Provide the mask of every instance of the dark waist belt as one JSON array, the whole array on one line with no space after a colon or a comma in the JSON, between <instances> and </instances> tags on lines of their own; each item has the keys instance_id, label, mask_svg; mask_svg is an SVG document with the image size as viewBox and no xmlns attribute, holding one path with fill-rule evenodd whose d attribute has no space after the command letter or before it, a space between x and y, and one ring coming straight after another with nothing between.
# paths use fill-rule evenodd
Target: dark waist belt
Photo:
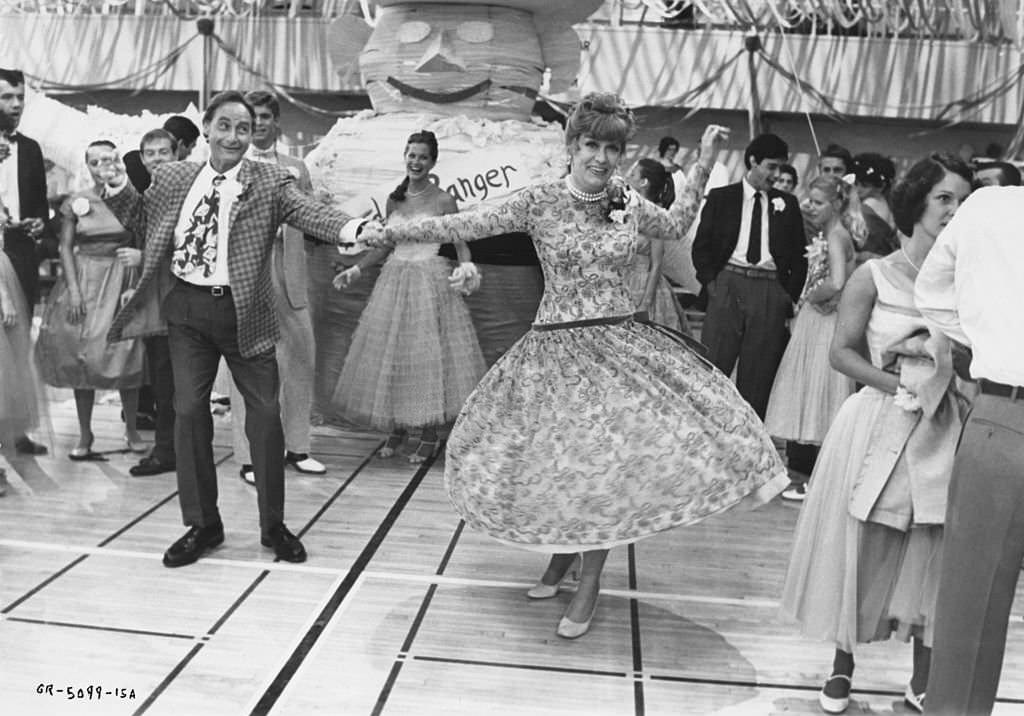
<instances>
[{"instance_id":1,"label":"dark waist belt","mask_svg":"<svg viewBox=\"0 0 1024 716\"><path fill-rule=\"evenodd\" d=\"M1024 387L1009 385L991 381L984 379L978 381L981 394L1008 398L1011 400L1024 399Z\"/></svg>"},{"instance_id":2,"label":"dark waist belt","mask_svg":"<svg viewBox=\"0 0 1024 716\"><path fill-rule=\"evenodd\" d=\"M538 331L551 331L583 327L599 325L614 325L624 323L634 319L634 314L624 316L606 317L587 319L583 319L576 321L541 324L533 324L532 329Z\"/></svg>"},{"instance_id":3,"label":"dark waist belt","mask_svg":"<svg viewBox=\"0 0 1024 716\"><path fill-rule=\"evenodd\" d=\"M181 287L208 294L214 297L223 297L231 295L231 290L229 285L197 285L184 280L176 276L177 284Z\"/></svg>"},{"instance_id":4,"label":"dark waist belt","mask_svg":"<svg viewBox=\"0 0 1024 716\"><path fill-rule=\"evenodd\" d=\"M775 269L768 269L738 266L727 262L724 268L725 270L752 278L761 279L774 279L778 276Z\"/></svg>"}]
</instances>

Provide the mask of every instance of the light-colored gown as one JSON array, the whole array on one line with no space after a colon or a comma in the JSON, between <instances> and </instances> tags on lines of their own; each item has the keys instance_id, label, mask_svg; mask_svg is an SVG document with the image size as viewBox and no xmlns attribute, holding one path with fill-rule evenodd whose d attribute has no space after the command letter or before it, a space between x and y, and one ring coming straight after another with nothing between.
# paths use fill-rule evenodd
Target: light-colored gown
<instances>
[{"instance_id":1,"label":"light-colored gown","mask_svg":"<svg viewBox=\"0 0 1024 716\"><path fill-rule=\"evenodd\" d=\"M807 444L820 445L843 403L855 391L855 381L831 367L829 356L837 315L834 307L824 313L806 300L806 295L829 277L828 241L820 232L808 247L808 275L791 336L775 377L766 413L765 424L770 434L776 438ZM848 266L848 272L854 268L852 258Z\"/></svg>"},{"instance_id":2,"label":"light-colored gown","mask_svg":"<svg viewBox=\"0 0 1024 716\"><path fill-rule=\"evenodd\" d=\"M31 357L31 341L30 334L32 318L25 301L21 286L13 267L6 254L0 249L0 282L12 304L16 319L12 326L0 326L0 445L7 447L30 430L39 426L41 390Z\"/></svg>"},{"instance_id":3,"label":"light-colored gown","mask_svg":"<svg viewBox=\"0 0 1024 716\"><path fill-rule=\"evenodd\" d=\"M547 552L566 552L610 547L698 521L750 499L751 504L771 498L788 484L783 466L762 424L728 379L656 327L633 322L634 303L622 276L636 254L639 232L652 237L680 238L693 219L707 175L696 169L694 180L670 213L640 198L630 204L624 224L609 220L605 203L585 203L573 197L562 180L530 186L499 206L416 222L387 229L399 241L443 242L522 231L532 236L544 274L545 288L533 329L498 360L467 400L448 441L445 484L451 502L470 526L506 543Z\"/></svg>"},{"instance_id":4,"label":"light-colored gown","mask_svg":"<svg viewBox=\"0 0 1024 716\"><path fill-rule=\"evenodd\" d=\"M397 246L386 260L358 324L334 393L333 404L346 419L382 430L444 425L453 421L468 396L487 369L465 300L447 283L452 264L438 254L438 245L409 243ZM411 219L393 212L387 221L395 226Z\"/></svg>"},{"instance_id":5,"label":"light-colored gown","mask_svg":"<svg viewBox=\"0 0 1024 716\"><path fill-rule=\"evenodd\" d=\"M894 634L900 637L920 636L930 645L941 552L943 508L929 523L921 523L914 511L920 498L909 489L897 506L912 517L903 529L894 528L878 510L884 504L887 509L893 506L891 499L880 499L865 521L850 514L857 490L873 481L884 481L888 488L893 477L864 470L867 464L877 464L879 448L878 428L893 405L894 396L867 385L845 401L823 443L811 480L811 488L799 518L782 598L782 611L799 622L803 635L832 642L843 651L852 651L856 643L885 639ZM913 280L888 258L868 260L878 296L867 325L866 339L873 365L883 367L886 348L926 325L914 306ZM955 443L955 431L949 437Z\"/></svg>"},{"instance_id":6,"label":"light-colored gown","mask_svg":"<svg viewBox=\"0 0 1024 716\"><path fill-rule=\"evenodd\" d=\"M89 189L69 197L59 210L66 217L76 217L71 207L77 198L88 201L88 211L77 217L74 244L77 278L85 309L84 319L76 325L68 321L67 312L70 295L65 277L58 279L46 303L36 347L36 356L42 381L52 386L79 389L129 389L141 387L143 380L144 347L141 339L131 339L109 343L106 335L120 306L122 293L131 287L131 273L116 258L117 248L133 245L132 234L126 230L93 190Z\"/></svg>"}]
</instances>

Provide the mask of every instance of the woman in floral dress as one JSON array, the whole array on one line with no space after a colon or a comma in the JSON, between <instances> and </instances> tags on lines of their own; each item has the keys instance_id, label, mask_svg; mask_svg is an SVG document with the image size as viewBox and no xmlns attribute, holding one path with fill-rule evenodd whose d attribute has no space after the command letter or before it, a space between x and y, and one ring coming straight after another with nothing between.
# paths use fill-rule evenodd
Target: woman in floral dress
<instances>
[{"instance_id":1,"label":"woman in floral dress","mask_svg":"<svg viewBox=\"0 0 1024 716\"><path fill-rule=\"evenodd\" d=\"M392 226L367 225L362 239L371 245L416 241L440 243L521 231L531 235L545 275L545 290L532 331L517 342L490 370L466 402L449 439L445 483L450 500L469 525L501 541L553 555L541 580L528 594L534 598L554 597L578 552L583 554L579 586L556 630L559 636L572 639L587 632L598 602L601 572L609 549L719 513L750 497L752 502L770 498L785 486L784 468L762 424L728 379L658 328L633 321L634 303L622 276L636 253L640 233L652 239L679 240L692 222L712 164L726 130L710 126L702 138L702 154L669 212L635 195L612 176L635 126L633 116L615 95L590 94L575 107L568 120L565 137L570 169L566 179L533 184L499 206Z\"/></svg>"}]
</instances>

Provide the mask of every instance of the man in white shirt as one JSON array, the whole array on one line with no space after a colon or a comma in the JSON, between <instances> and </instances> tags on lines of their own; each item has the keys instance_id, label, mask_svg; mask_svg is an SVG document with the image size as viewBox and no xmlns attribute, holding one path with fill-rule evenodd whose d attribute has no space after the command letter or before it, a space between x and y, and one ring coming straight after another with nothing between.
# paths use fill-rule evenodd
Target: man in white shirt
<instances>
[{"instance_id":1,"label":"man in white shirt","mask_svg":"<svg viewBox=\"0 0 1024 716\"><path fill-rule=\"evenodd\" d=\"M284 524L284 442L279 403L280 382L274 348L281 334L274 309L269 260L280 224L287 223L331 243L342 243L343 230L354 239L356 220L317 201L298 188L292 175L278 167L244 158L251 140L254 110L240 92L223 92L213 97L202 119L211 157L205 164L180 160L155 167L152 184L141 197L127 180L108 190L106 202L126 226L145 233L143 269L135 292L112 322L109 340L150 333L145 311L157 300L161 308L159 319L166 321L175 388L175 442L179 500L188 532L165 551L163 563L170 568L189 564L223 542L224 531L217 505L217 474L212 451L213 427L209 406L212 385L222 356L247 405L246 432L253 455L262 545L272 548L278 559L297 563L306 560L305 548Z\"/></svg>"},{"instance_id":2,"label":"man in white shirt","mask_svg":"<svg viewBox=\"0 0 1024 716\"><path fill-rule=\"evenodd\" d=\"M1024 553L1024 313L1020 310L1024 297L1024 187L993 187L980 189L967 199L938 238L922 267L915 286L916 303L925 320L971 352L970 377L978 382L980 391L961 436L951 482L944 536L944 553L936 613L932 662L925 712L944 716L989 714L994 705L1002 666L1009 616Z\"/></svg>"},{"instance_id":3,"label":"man in white shirt","mask_svg":"<svg viewBox=\"0 0 1024 716\"><path fill-rule=\"evenodd\" d=\"M280 402L286 449L285 462L300 473L320 475L326 472L324 465L310 456L311 444L310 416L312 411L315 358L315 340L308 302L308 285L306 259L305 236L299 230L284 226L274 247L271 262L271 279L273 283L276 315L281 329L281 338L275 347L281 382ZM302 161L277 151L277 142L280 131L280 107L277 98L266 90L257 90L245 94L255 111L252 140L247 156L250 160L270 163L282 167L295 177L299 188L312 194L312 183L308 170ZM236 462L240 463L240 477L248 484L255 485L255 479L248 441L244 433L245 409L236 386L232 383L231 401L233 442Z\"/></svg>"}]
</instances>

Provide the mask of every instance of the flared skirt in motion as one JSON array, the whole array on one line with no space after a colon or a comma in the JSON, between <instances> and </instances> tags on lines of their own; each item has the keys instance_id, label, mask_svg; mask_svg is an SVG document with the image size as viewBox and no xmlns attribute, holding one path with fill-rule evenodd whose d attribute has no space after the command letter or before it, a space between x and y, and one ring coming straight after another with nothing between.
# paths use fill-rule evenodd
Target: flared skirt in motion
<instances>
[{"instance_id":1,"label":"flared skirt in motion","mask_svg":"<svg viewBox=\"0 0 1024 716\"><path fill-rule=\"evenodd\" d=\"M788 484L784 467L760 420L726 377L657 328L629 321L617 324L529 332L495 364L468 399L448 441L445 483L450 500L469 526L506 543L547 552L563 552L610 547L698 521L745 501L756 503L772 498Z\"/></svg>"},{"instance_id":2,"label":"flared skirt in motion","mask_svg":"<svg viewBox=\"0 0 1024 716\"><path fill-rule=\"evenodd\" d=\"M348 420L383 430L443 425L452 421L485 371L484 361L468 310L462 298L448 285L449 263L439 256L424 260L400 260L393 256L384 266L354 334L333 398L334 408Z\"/></svg>"},{"instance_id":3,"label":"flared skirt in motion","mask_svg":"<svg viewBox=\"0 0 1024 716\"><path fill-rule=\"evenodd\" d=\"M772 436L789 441L820 445L844 402L855 390L855 381L830 367L829 353L836 322L836 313L822 314L806 303L795 319L793 332L775 377L765 419L766 428Z\"/></svg>"},{"instance_id":4,"label":"flared skirt in motion","mask_svg":"<svg viewBox=\"0 0 1024 716\"><path fill-rule=\"evenodd\" d=\"M844 651L852 651L856 643L886 639L893 635L906 639L918 635L930 646L941 556L942 525L912 526L907 532L853 518L849 512L850 498L869 450L874 424L892 397L866 387L846 400L823 444L811 480L809 493L798 521L782 599L783 612L800 623L803 635L831 642Z\"/></svg>"}]
</instances>

